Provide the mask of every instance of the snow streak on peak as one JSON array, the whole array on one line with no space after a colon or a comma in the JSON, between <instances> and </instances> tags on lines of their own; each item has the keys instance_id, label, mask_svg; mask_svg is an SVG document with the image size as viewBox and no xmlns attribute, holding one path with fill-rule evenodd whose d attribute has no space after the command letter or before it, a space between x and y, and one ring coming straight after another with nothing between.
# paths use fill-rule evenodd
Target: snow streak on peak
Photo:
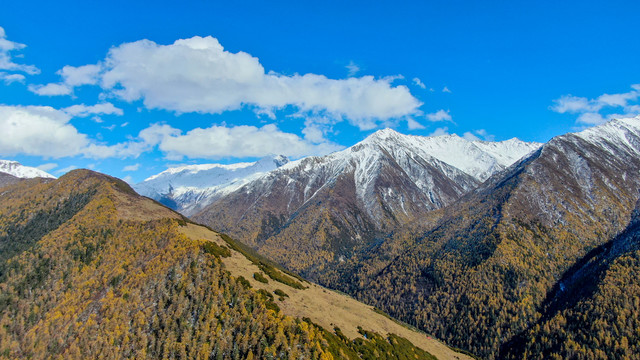
<instances>
[{"instance_id":1,"label":"snow streak on peak","mask_svg":"<svg viewBox=\"0 0 640 360\"><path fill-rule=\"evenodd\" d=\"M615 119L601 125L584 130L575 134L571 134L604 148L608 148L621 145L626 147L630 153L640 154L640 143L636 142L640 134L640 115L635 117Z\"/></svg>"},{"instance_id":2,"label":"snow streak on peak","mask_svg":"<svg viewBox=\"0 0 640 360\"><path fill-rule=\"evenodd\" d=\"M6 173L14 176L20 178L34 178L38 177L47 178L55 178L55 176L36 168L22 165L18 161L4 160L0 160L0 172Z\"/></svg>"}]
</instances>

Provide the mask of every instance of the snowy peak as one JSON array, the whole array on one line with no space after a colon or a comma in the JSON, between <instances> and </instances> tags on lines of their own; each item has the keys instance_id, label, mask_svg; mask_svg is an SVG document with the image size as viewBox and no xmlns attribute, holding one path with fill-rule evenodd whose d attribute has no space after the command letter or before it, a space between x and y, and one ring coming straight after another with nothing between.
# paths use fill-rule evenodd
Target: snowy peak
<instances>
[{"instance_id":1,"label":"snowy peak","mask_svg":"<svg viewBox=\"0 0 640 360\"><path fill-rule=\"evenodd\" d=\"M0 172L12 175L19 178L34 178L38 177L45 178L51 178L55 179L55 176L36 168L22 165L18 161L4 160L0 160Z\"/></svg>"},{"instance_id":2,"label":"snowy peak","mask_svg":"<svg viewBox=\"0 0 640 360\"><path fill-rule=\"evenodd\" d=\"M399 146L411 149L418 155L424 157L432 157L458 169L479 181L483 181L493 174L511 165L521 158L539 148L543 144L532 142L525 142L516 138L499 142L492 142L466 139L454 134L428 137L404 135L390 129L378 130L354 147L358 148L367 144L375 144L388 150Z\"/></svg>"},{"instance_id":3,"label":"snowy peak","mask_svg":"<svg viewBox=\"0 0 640 360\"><path fill-rule=\"evenodd\" d=\"M189 165L170 168L156 175L150 177L144 181L133 186L138 193L155 199L186 214L190 214L204 206L223 194L233 191L252 180L289 162L287 157L280 155L273 155L262 158L255 162L248 162L232 164L209 164Z\"/></svg>"},{"instance_id":4,"label":"snowy peak","mask_svg":"<svg viewBox=\"0 0 640 360\"><path fill-rule=\"evenodd\" d=\"M567 135L568 137L572 135L599 146L608 149L614 146L626 148L630 153L640 155L640 116L635 117L615 119L601 125L587 129L577 133Z\"/></svg>"}]
</instances>

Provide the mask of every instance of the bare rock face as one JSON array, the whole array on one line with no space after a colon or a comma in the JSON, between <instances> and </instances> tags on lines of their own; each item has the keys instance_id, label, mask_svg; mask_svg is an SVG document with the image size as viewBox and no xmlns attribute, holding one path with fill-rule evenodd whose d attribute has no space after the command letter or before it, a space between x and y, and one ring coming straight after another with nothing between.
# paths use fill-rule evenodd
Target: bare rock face
<instances>
[{"instance_id":1,"label":"bare rock face","mask_svg":"<svg viewBox=\"0 0 640 360\"><path fill-rule=\"evenodd\" d=\"M340 152L321 157L310 157L289 163L216 200L200 212L193 216L195 220L231 234L260 252L292 269L312 277L376 242L393 231L433 210L445 207L476 187L490 174L502 169L539 146L514 139L500 143L472 142L453 135L438 137L407 136L388 129L375 133L360 143Z\"/></svg>"}]
</instances>

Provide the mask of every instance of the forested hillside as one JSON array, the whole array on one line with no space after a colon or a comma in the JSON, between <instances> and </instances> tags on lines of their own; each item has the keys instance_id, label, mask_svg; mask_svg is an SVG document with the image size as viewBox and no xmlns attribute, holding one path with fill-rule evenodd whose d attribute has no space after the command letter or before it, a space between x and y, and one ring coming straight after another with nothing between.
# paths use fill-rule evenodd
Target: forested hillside
<instances>
[{"instance_id":1,"label":"forested hillside","mask_svg":"<svg viewBox=\"0 0 640 360\"><path fill-rule=\"evenodd\" d=\"M487 358L501 358L500 348L541 320L546 313L546 301L566 273L590 252L614 238L628 227L640 187L640 118L614 122L576 135L570 134L553 139L538 152L506 172L492 178L472 193L429 219L428 230L420 233L420 227L414 227L406 234L397 233L326 274L321 280L325 284L341 289L453 344ZM584 325L574 321L592 322L595 330L602 328L604 314L611 315L604 323L618 325L616 332L629 340L636 330L634 317L625 315L634 308L638 294L635 282L617 283L639 271L634 266L634 254L630 253L620 257L602 272L603 279L591 296L558 316L573 316L574 325L565 325L561 317L541 323L540 327L566 332L565 337L553 338L535 330L519 342L537 350L536 336L555 343L552 347L585 349L589 351L627 348L611 354L624 354L632 350L632 345L616 345L610 334L597 331L586 337L580 337L577 330ZM523 354L524 349L510 349L510 354ZM619 304L602 300L614 295ZM552 354L556 350L544 349L544 354ZM564 356L571 352L558 352Z\"/></svg>"},{"instance_id":2,"label":"forested hillside","mask_svg":"<svg viewBox=\"0 0 640 360\"><path fill-rule=\"evenodd\" d=\"M250 260L239 253L242 249L216 235L216 242L191 232L194 225L178 214L148 199L139 196L124 182L104 175L84 170L77 170L49 183L29 180L5 187L0 198L0 357L8 359L23 358L59 358L72 359L101 358L213 358L217 359L300 358L317 359L348 358L431 359L431 355L400 336L369 332L368 327L359 330L364 338L344 335L341 330L321 327L308 319L286 315L280 307L296 307L286 298L316 285L301 282L275 268L272 264L252 257L256 267L256 277L280 286L275 294L254 287L257 281L232 274L233 262L241 261L241 268L249 268ZM414 332L407 333L425 340L421 347L429 347L427 337ZM447 349L441 358L453 358L454 352ZM223 259L233 261L226 266Z\"/></svg>"}]
</instances>

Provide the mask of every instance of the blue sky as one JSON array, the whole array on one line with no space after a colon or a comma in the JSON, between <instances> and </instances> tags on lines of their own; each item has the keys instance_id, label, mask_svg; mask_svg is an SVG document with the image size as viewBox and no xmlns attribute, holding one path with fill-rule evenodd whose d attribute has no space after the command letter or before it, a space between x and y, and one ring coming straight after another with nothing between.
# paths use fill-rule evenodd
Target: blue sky
<instances>
[{"instance_id":1,"label":"blue sky","mask_svg":"<svg viewBox=\"0 0 640 360\"><path fill-rule=\"evenodd\" d=\"M313 4L297 1L170 1L140 2L22 1L3 4L0 13L0 150L0 158L13 159L58 175L73 167L87 167L136 182L176 164L251 160L274 152L295 158L326 153L352 145L379 128L391 127L403 133L421 135L449 133L489 140L504 140L514 137L529 141L546 141L554 136L604 122L611 117L640 114L640 76L637 16L640 6L637 1L540 1L527 3L508 1L350 1L324 1Z\"/></svg>"}]
</instances>

